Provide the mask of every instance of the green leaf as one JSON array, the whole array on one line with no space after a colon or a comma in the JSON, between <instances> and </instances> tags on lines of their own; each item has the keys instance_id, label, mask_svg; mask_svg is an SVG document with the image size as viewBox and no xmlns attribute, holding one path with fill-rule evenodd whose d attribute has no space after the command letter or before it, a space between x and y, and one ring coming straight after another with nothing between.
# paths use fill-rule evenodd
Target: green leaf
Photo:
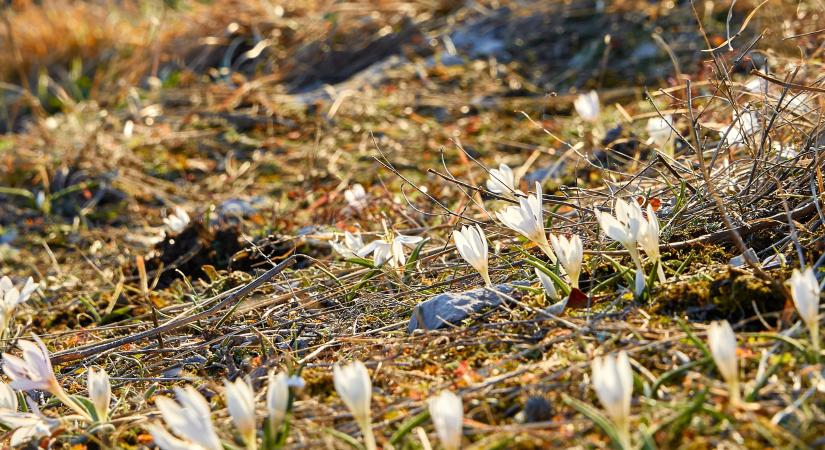
<instances>
[{"instance_id":1,"label":"green leaf","mask_svg":"<svg viewBox=\"0 0 825 450\"><path fill-rule=\"evenodd\" d=\"M338 440L342 442L347 444L352 447L359 450L365 450L365 447L353 437L347 434L332 428L326 427L321 430Z\"/></svg>"},{"instance_id":2,"label":"green leaf","mask_svg":"<svg viewBox=\"0 0 825 450\"><path fill-rule=\"evenodd\" d=\"M707 357L701 359L692 361L670 370L664 373L656 380L651 388L651 394L653 398L657 398L657 393L660 386L671 379L682 374L695 367L704 365L712 359L706 356Z\"/></svg>"},{"instance_id":3,"label":"green leaf","mask_svg":"<svg viewBox=\"0 0 825 450\"><path fill-rule=\"evenodd\" d=\"M570 294L571 290L570 286L566 283L553 271L546 267L546 265L540 260L530 255L525 252L526 258L527 256L526 262L530 265L536 268L545 274L552 279L554 283L561 292L564 297Z\"/></svg>"},{"instance_id":4,"label":"green leaf","mask_svg":"<svg viewBox=\"0 0 825 450\"><path fill-rule=\"evenodd\" d=\"M423 246L427 243L427 239L423 239L413 250L407 261L405 265L405 272L410 271L415 265L419 258L421 250L422 250Z\"/></svg>"},{"instance_id":5,"label":"green leaf","mask_svg":"<svg viewBox=\"0 0 825 450\"><path fill-rule=\"evenodd\" d=\"M688 337L702 352L708 360L713 359L710 351L703 341L696 337L694 333L691 331L689 326L681 319L677 318L677 322L682 330L686 333Z\"/></svg>"},{"instance_id":6,"label":"green leaf","mask_svg":"<svg viewBox=\"0 0 825 450\"><path fill-rule=\"evenodd\" d=\"M89 414L95 422L99 422L102 418L99 418L96 410L94 405L91 400L85 397L77 395L71 395L70 399L86 409Z\"/></svg>"},{"instance_id":7,"label":"green leaf","mask_svg":"<svg viewBox=\"0 0 825 450\"><path fill-rule=\"evenodd\" d=\"M404 436L411 432L414 428L422 424L430 417L429 412L425 410L403 423L390 439L390 443L394 445L398 444Z\"/></svg>"},{"instance_id":8,"label":"green leaf","mask_svg":"<svg viewBox=\"0 0 825 450\"><path fill-rule=\"evenodd\" d=\"M374 265L373 261L365 258L357 257L353 257L351 258L347 258L345 261L363 266L367 268L373 269L377 267Z\"/></svg>"},{"instance_id":9,"label":"green leaf","mask_svg":"<svg viewBox=\"0 0 825 450\"><path fill-rule=\"evenodd\" d=\"M592 406L579 400L563 394L563 401L587 417L603 430L613 442L615 448L622 449L622 442L619 431L618 431L613 423L602 413Z\"/></svg>"}]
</instances>

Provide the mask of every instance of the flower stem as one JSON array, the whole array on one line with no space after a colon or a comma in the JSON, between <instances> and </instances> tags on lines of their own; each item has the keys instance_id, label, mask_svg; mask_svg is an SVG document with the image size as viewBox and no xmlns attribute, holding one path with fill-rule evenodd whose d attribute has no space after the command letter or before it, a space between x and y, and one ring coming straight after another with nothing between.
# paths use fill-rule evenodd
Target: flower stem
<instances>
[{"instance_id":1,"label":"flower stem","mask_svg":"<svg viewBox=\"0 0 825 450\"><path fill-rule=\"evenodd\" d=\"M739 406L741 403L741 397L738 379L730 380L728 384L729 390L730 403L734 406Z\"/></svg>"},{"instance_id":2,"label":"flower stem","mask_svg":"<svg viewBox=\"0 0 825 450\"><path fill-rule=\"evenodd\" d=\"M656 261L657 267L657 271L660 283L665 283L667 279L661 263L661 259Z\"/></svg>"},{"instance_id":3,"label":"flower stem","mask_svg":"<svg viewBox=\"0 0 825 450\"><path fill-rule=\"evenodd\" d=\"M363 436L366 450L376 450L377 446L375 438L369 417L360 424L360 426Z\"/></svg>"},{"instance_id":4,"label":"flower stem","mask_svg":"<svg viewBox=\"0 0 825 450\"><path fill-rule=\"evenodd\" d=\"M58 385L52 390L52 394L67 406L83 417L83 419L89 422L94 422L88 411L83 408L76 402Z\"/></svg>"},{"instance_id":5,"label":"flower stem","mask_svg":"<svg viewBox=\"0 0 825 450\"><path fill-rule=\"evenodd\" d=\"M631 444L629 422L626 418L619 421L614 421L617 430L621 448L624 450L628 450L632 449Z\"/></svg>"}]
</instances>

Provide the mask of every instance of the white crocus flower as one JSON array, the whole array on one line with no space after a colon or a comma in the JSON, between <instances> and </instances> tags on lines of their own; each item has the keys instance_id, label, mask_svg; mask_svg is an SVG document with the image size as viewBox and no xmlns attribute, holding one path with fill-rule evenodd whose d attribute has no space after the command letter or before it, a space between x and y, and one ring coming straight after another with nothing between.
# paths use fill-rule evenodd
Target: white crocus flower
<instances>
[{"instance_id":1,"label":"white crocus flower","mask_svg":"<svg viewBox=\"0 0 825 450\"><path fill-rule=\"evenodd\" d=\"M51 363L49 353L42 341L36 335L32 335L35 342L20 340L17 345L23 350L23 359L7 353L3 353L3 370L11 380L10 386L14 389L23 390L43 390L49 392L66 405L71 408L85 419L91 421L89 413L69 396L61 387L54 374Z\"/></svg>"},{"instance_id":2,"label":"white crocus flower","mask_svg":"<svg viewBox=\"0 0 825 450\"><path fill-rule=\"evenodd\" d=\"M617 356L611 355L595 358L591 364L593 386L599 399L605 410L615 424L620 436L622 448L630 449L630 437L629 420L633 386L632 370L626 353L622 351Z\"/></svg>"},{"instance_id":3,"label":"white crocus flower","mask_svg":"<svg viewBox=\"0 0 825 450\"><path fill-rule=\"evenodd\" d=\"M376 444L371 424L371 412L370 408L372 384L368 371L362 362L356 361L348 365L335 365L333 369L333 379L335 388L338 394L349 409L362 432L367 450L376 450Z\"/></svg>"},{"instance_id":4,"label":"white crocus flower","mask_svg":"<svg viewBox=\"0 0 825 450\"><path fill-rule=\"evenodd\" d=\"M204 450L204 447L190 442L179 439L172 435L161 426L155 424L151 424L147 427L154 441L154 444L161 450Z\"/></svg>"},{"instance_id":5,"label":"white crocus flower","mask_svg":"<svg viewBox=\"0 0 825 450\"><path fill-rule=\"evenodd\" d=\"M351 258L356 257L358 252L365 246L361 237L360 234L354 234L347 231L346 230L343 243L336 241L332 241L331 245L334 250L344 258Z\"/></svg>"},{"instance_id":6,"label":"white crocus flower","mask_svg":"<svg viewBox=\"0 0 825 450\"><path fill-rule=\"evenodd\" d=\"M733 330L727 321L712 321L707 331L710 350L719 371L728 385L731 403L738 404L740 396L738 370L737 347L736 337Z\"/></svg>"},{"instance_id":7,"label":"white crocus flower","mask_svg":"<svg viewBox=\"0 0 825 450\"><path fill-rule=\"evenodd\" d=\"M819 321L818 317L820 297L820 287L812 268L807 268L804 272L794 269L790 281L790 288L794 304L800 316L810 332L810 337L814 350L818 355L820 346L819 341Z\"/></svg>"},{"instance_id":8,"label":"white crocus flower","mask_svg":"<svg viewBox=\"0 0 825 450\"><path fill-rule=\"evenodd\" d=\"M7 383L0 381L0 410L17 411L18 407L18 398L16 393Z\"/></svg>"},{"instance_id":9,"label":"white crocus flower","mask_svg":"<svg viewBox=\"0 0 825 450\"><path fill-rule=\"evenodd\" d=\"M551 234L550 237L551 243L560 263L566 271L572 287L579 288L579 279L582 267L583 253L583 247L581 239L578 235L574 235L569 239L562 235L558 236Z\"/></svg>"},{"instance_id":10,"label":"white crocus flower","mask_svg":"<svg viewBox=\"0 0 825 450\"><path fill-rule=\"evenodd\" d=\"M367 206L367 195L365 190L363 186L359 183L355 183L351 188L346 190L344 194L345 199L350 207L355 210L359 211Z\"/></svg>"},{"instance_id":11,"label":"white crocus flower","mask_svg":"<svg viewBox=\"0 0 825 450\"><path fill-rule=\"evenodd\" d=\"M388 263L390 267L397 268L403 266L406 262L404 247L413 248L424 239L419 236L409 236L398 233L392 233L387 231L385 238L372 241L356 252L356 256L363 257L373 253L373 260L375 265L378 266Z\"/></svg>"},{"instance_id":12,"label":"white crocus flower","mask_svg":"<svg viewBox=\"0 0 825 450\"><path fill-rule=\"evenodd\" d=\"M109 414L109 409L112 395L109 377L105 370L101 369L90 368L87 373L87 387L89 395L98 417L99 422L108 420Z\"/></svg>"},{"instance_id":13,"label":"white crocus flower","mask_svg":"<svg viewBox=\"0 0 825 450\"><path fill-rule=\"evenodd\" d=\"M661 257L659 249L659 241L660 229L658 220L654 210L650 204L647 205L647 218L641 220L638 235L638 241L645 253L653 262L657 264L657 272L660 282L666 282L666 277L661 262Z\"/></svg>"},{"instance_id":14,"label":"white crocus flower","mask_svg":"<svg viewBox=\"0 0 825 450\"><path fill-rule=\"evenodd\" d=\"M490 177L486 182L486 186L489 191L498 194L510 196L517 191L516 188L516 180L515 175L511 168L508 165L501 163L498 169L489 169Z\"/></svg>"},{"instance_id":15,"label":"white crocus flower","mask_svg":"<svg viewBox=\"0 0 825 450\"><path fill-rule=\"evenodd\" d=\"M268 412L268 418L271 432L276 433L278 428L284 422L288 410L289 394L289 378L286 373L280 372L277 374L270 372L268 379L268 387L266 399L266 404Z\"/></svg>"},{"instance_id":16,"label":"white crocus flower","mask_svg":"<svg viewBox=\"0 0 825 450\"><path fill-rule=\"evenodd\" d=\"M542 271L535 267L535 272L546 294L550 299L554 301L558 301L560 297L555 287L554 281L547 275Z\"/></svg>"},{"instance_id":17,"label":"white crocus flower","mask_svg":"<svg viewBox=\"0 0 825 450\"><path fill-rule=\"evenodd\" d=\"M445 450L455 450L460 449L463 431L463 407L461 398L455 394L449 391L442 391L439 395L429 400L428 407L436 432Z\"/></svg>"},{"instance_id":18,"label":"white crocus flower","mask_svg":"<svg viewBox=\"0 0 825 450\"><path fill-rule=\"evenodd\" d=\"M286 382L288 387L293 388L297 390L300 390L304 388L306 384L305 380L299 375L293 375L288 377Z\"/></svg>"},{"instance_id":19,"label":"white crocus flower","mask_svg":"<svg viewBox=\"0 0 825 450\"><path fill-rule=\"evenodd\" d=\"M637 247L639 231L643 220L641 209L635 201L627 202L617 198L614 208L615 217L607 213L596 210L594 212L600 227L605 235L613 240L622 244L629 253L638 270L642 270L642 266L639 252Z\"/></svg>"},{"instance_id":20,"label":"white crocus flower","mask_svg":"<svg viewBox=\"0 0 825 450\"><path fill-rule=\"evenodd\" d=\"M213 427L210 408L205 398L192 387L188 386L184 388L175 387L177 402L169 398L160 396L156 400L156 404L167 425L177 436L198 446L203 449L210 450L223 450L223 446Z\"/></svg>"},{"instance_id":21,"label":"white crocus flower","mask_svg":"<svg viewBox=\"0 0 825 450\"><path fill-rule=\"evenodd\" d=\"M582 119L588 122L593 123L597 121L600 111L600 104L598 95L596 91L589 91L591 92L579 94L574 102L574 107L576 111Z\"/></svg>"},{"instance_id":22,"label":"white crocus flower","mask_svg":"<svg viewBox=\"0 0 825 450\"><path fill-rule=\"evenodd\" d=\"M671 138L673 134L673 121L672 116L666 115L661 117L657 116L649 119L646 126L646 130L652 143L666 154L672 156L673 152L672 149Z\"/></svg>"},{"instance_id":23,"label":"white crocus flower","mask_svg":"<svg viewBox=\"0 0 825 450\"><path fill-rule=\"evenodd\" d=\"M633 293L636 298L640 298L643 294L646 287L646 278L645 273L641 270L637 269L635 272L634 283L634 289Z\"/></svg>"},{"instance_id":24,"label":"white crocus flower","mask_svg":"<svg viewBox=\"0 0 825 450\"><path fill-rule=\"evenodd\" d=\"M163 222L172 234L179 234L190 224L190 217L184 209L178 206L175 206L173 214L169 215L163 219Z\"/></svg>"},{"instance_id":25,"label":"white crocus flower","mask_svg":"<svg viewBox=\"0 0 825 450\"><path fill-rule=\"evenodd\" d=\"M37 288L37 284L33 282L33 278L29 277L22 288L16 288L9 277L5 276L0 279L0 336L9 327L10 323L14 316L15 310L19 305L27 301Z\"/></svg>"},{"instance_id":26,"label":"white crocus flower","mask_svg":"<svg viewBox=\"0 0 825 450\"><path fill-rule=\"evenodd\" d=\"M486 286L492 286L488 266L488 244L483 230L477 224L473 227L465 226L460 230L454 230L453 236L456 247L461 256L480 274L485 282Z\"/></svg>"},{"instance_id":27,"label":"white crocus flower","mask_svg":"<svg viewBox=\"0 0 825 450\"><path fill-rule=\"evenodd\" d=\"M257 430L255 410L255 395L253 390L249 383L242 378L238 378L233 382L225 381L225 390L224 394L226 402L227 408L234 423L246 445L247 449L253 450L257 448Z\"/></svg>"},{"instance_id":28,"label":"white crocus flower","mask_svg":"<svg viewBox=\"0 0 825 450\"><path fill-rule=\"evenodd\" d=\"M20 412L13 410L0 410L0 423L12 430L13 430L9 444L13 448L23 448L24 444L34 439L50 436L53 429L59 425L59 421L54 419L50 419L40 414L39 410L34 409L34 412Z\"/></svg>"},{"instance_id":29,"label":"white crocus flower","mask_svg":"<svg viewBox=\"0 0 825 450\"><path fill-rule=\"evenodd\" d=\"M23 351L23 359L7 353L3 353L3 370L11 380L11 387L20 390L43 390L53 393L62 390L54 374L51 364L48 351L39 337L33 335L35 342L24 340L19 341L18 345Z\"/></svg>"},{"instance_id":30,"label":"white crocus flower","mask_svg":"<svg viewBox=\"0 0 825 450\"><path fill-rule=\"evenodd\" d=\"M536 182L536 193L530 195L525 198L519 198L519 206L510 206L501 211L496 212L496 217L507 227L519 233L540 247L540 248L554 264L557 259L548 241L544 230L544 226L542 206L542 191L540 183Z\"/></svg>"}]
</instances>

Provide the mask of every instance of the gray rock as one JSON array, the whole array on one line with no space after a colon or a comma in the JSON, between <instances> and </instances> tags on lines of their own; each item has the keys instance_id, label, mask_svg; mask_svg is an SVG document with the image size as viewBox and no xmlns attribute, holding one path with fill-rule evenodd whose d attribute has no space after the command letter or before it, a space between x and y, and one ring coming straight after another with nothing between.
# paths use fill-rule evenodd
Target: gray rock
<instances>
[{"instance_id":1,"label":"gray rock","mask_svg":"<svg viewBox=\"0 0 825 450\"><path fill-rule=\"evenodd\" d=\"M518 296L519 290L516 289L516 285L530 285L526 282L515 282L506 284L497 285L492 288L479 288L464 292L456 293L451 292L439 294L417 305L413 311L408 328L410 333L416 329L432 330L442 328L457 323L473 314L478 313L486 309L500 305L506 298L500 294L514 297Z\"/></svg>"},{"instance_id":2,"label":"gray rock","mask_svg":"<svg viewBox=\"0 0 825 450\"><path fill-rule=\"evenodd\" d=\"M746 258L745 254L741 254L734 257L729 260L729 265L737 268L742 267L746 265ZM758 257L756 253L751 247L746 250L747 256L755 260L758 260Z\"/></svg>"}]
</instances>

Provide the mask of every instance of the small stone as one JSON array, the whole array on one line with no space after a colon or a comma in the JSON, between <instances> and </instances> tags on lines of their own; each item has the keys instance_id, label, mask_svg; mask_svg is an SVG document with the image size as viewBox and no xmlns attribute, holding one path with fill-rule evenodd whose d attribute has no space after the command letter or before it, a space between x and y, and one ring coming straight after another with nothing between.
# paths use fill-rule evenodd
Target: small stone
<instances>
[{"instance_id":1,"label":"small stone","mask_svg":"<svg viewBox=\"0 0 825 450\"><path fill-rule=\"evenodd\" d=\"M478 313L486 309L500 305L505 298L502 294L509 296L515 295L517 285L527 285L526 281L497 285L491 288L485 287L459 293L450 292L439 294L417 305L412 314L408 328L409 334L419 328L429 330L439 329L459 322L474 313Z\"/></svg>"},{"instance_id":2,"label":"small stone","mask_svg":"<svg viewBox=\"0 0 825 450\"><path fill-rule=\"evenodd\" d=\"M739 268L745 266L747 262L745 255L749 257L754 260L758 260L758 257L756 253L752 248L748 248L745 254L741 254L730 259L729 264L734 267Z\"/></svg>"},{"instance_id":3,"label":"small stone","mask_svg":"<svg viewBox=\"0 0 825 450\"><path fill-rule=\"evenodd\" d=\"M545 397L541 396L530 396L527 400L524 407L524 423L542 422L551 421L553 414L552 407Z\"/></svg>"}]
</instances>

